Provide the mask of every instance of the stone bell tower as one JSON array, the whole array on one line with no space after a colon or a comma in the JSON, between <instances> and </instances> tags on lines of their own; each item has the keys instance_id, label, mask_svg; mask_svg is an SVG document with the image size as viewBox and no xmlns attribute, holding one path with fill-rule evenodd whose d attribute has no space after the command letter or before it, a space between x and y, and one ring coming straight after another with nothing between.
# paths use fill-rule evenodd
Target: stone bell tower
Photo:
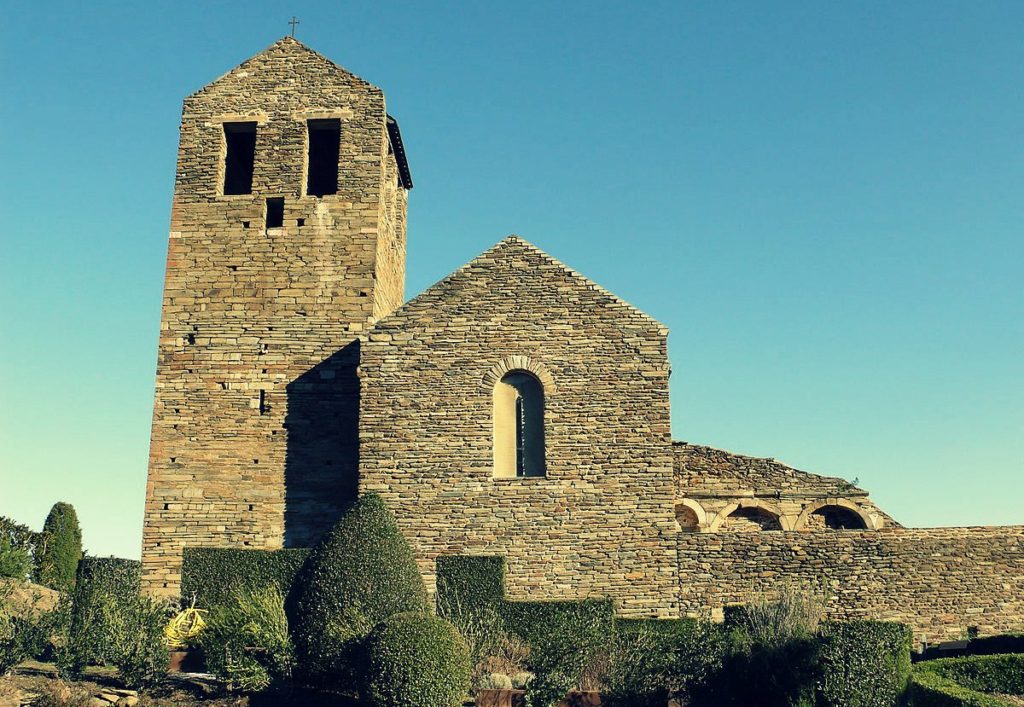
<instances>
[{"instance_id":1,"label":"stone bell tower","mask_svg":"<svg viewBox=\"0 0 1024 707\"><path fill-rule=\"evenodd\" d=\"M402 304L404 283L407 191L412 185L397 124L386 112L383 92L292 39L286 37L184 100L163 298L142 552L144 586L151 595L178 592L182 548L200 545L263 548L309 545L332 523L355 493L358 464L358 334Z\"/></svg>"}]
</instances>

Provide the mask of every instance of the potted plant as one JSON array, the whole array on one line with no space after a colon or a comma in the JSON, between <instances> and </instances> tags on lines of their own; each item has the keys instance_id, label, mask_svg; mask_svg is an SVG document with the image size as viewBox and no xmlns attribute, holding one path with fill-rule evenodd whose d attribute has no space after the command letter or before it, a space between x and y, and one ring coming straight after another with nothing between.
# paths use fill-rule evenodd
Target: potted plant
<instances>
[{"instance_id":1,"label":"potted plant","mask_svg":"<svg viewBox=\"0 0 1024 707\"><path fill-rule=\"evenodd\" d=\"M206 625L202 615L207 611L195 608L194 599L192 605L178 612L167 624L164 629L164 638L169 650L168 672L193 672L199 669L201 661L197 651L189 649L193 642Z\"/></svg>"}]
</instances>

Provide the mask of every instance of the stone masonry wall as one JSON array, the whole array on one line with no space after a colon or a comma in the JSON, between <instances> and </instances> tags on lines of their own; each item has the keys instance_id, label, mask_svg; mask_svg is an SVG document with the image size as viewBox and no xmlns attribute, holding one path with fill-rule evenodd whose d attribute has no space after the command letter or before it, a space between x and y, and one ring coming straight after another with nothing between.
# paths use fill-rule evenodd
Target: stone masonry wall
<instances>
[{"instance_id":1,"label":"stone masonry wall","mask_svg":"<svg viewBox=\"0 0 1024 707\"><path fill-rule=\"evenodd\" d=\"M720 616L725 604L744 603L763 593L769 596L781 586L789 585L811 589L824 587L831 597L827 614L833 618L865 618L900 621L912 625L917 642L961 639L971 625L977 627L981 635L1024 630L1024 526L915 529L893 528L871 531L733 534L680 534L678 541L680 607L685 614Z\"/></svg>"},{"instance_id":2,"label":"stone masonry wall","mask_svg":"<svg viewBox=\"0 0 1024 707\"><path fill-rule=\"evenodd\" d=\"M506 555L509 564L508 587L512 598L548 599L610 596L624 615L674 616L676 589L666 330L657 322L604 291L519 238L510 237L376 324L362 346L361 491L381 492L414 549L427 582L433 587L435 558L443 554ZM492 396L501 374L511 369L527 369L543 383L545 396L546 478L494 478Z\"/></svg>"},{"instance_id":3,"label":"stone masonry wall","mask_svg":"<svg viewBox=\"0 0 1024 707\"><path fill-rule=\"evenodd\" d=\"M144 586L150 593L173 594L178 588L181 548L186 545L268 548L309 544L337 518L341 506L354 495L358 458L358 337L376 318L401 304L404 275L406 194L397 185L395 158L389 153L383 92L287 37L184 100L161 324L142 555ZM316 118L340 118L338 194L319 197L305 195L306 120ZM223 195L224 122L257 121L252 194ZM266 198L285 197L283 227L266 229Z\"/></svg>"}]
</instances>

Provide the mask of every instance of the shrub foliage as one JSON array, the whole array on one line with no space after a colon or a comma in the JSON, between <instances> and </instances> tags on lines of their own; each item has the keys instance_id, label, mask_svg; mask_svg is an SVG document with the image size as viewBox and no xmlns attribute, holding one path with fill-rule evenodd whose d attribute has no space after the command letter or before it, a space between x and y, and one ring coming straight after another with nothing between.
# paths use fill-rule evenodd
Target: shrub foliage
<instances>
[{"instance_id":1,"label":"shrub foliage","mask_svg":"<svg viewBox=\"0 0 1024 707\"><path fill-rule=\"evenodd\" d=\"M60 591L71 591L74 587L78 563L83 556L81 532L74 506L60 502L54 505L48 515L37 541L35 560L35 582Z\"/></svg>"},{"instance_id":2,"label":"shrub foliage","mask_svg":"<svg viewBox=\"0 0 1024 707\"><path fill-rule=\"evenodd\" d=\"M905 690L910 673L910 652L912 635L909 627L901 623L868 621L824 622L820 627L819 676L818 682L819 696L827 705L841 705L845 707L874 707L878 705L894 705Z\"/></svg>"},{"instance_id":3,"label":"shrub foliage","mask_svg":"<svg viewBox=\"0 0 1024 707\"><path fill-rule=\"evenodd\" d=\"M58 655L58 663L62 672L72 676L80 674L84 667L91 664L113 664L116 657L110 639L117 627L110 624L110 619L116 615L116 606L128 606L140 595L140 562L117 558L84 558L79 564L72 603L69 632L66 648Z\"/></svg>"},{"instance_id":4,"label":"shrub foliage","mask_svg":"<svg viewBox=\"0 0 1024 707\"><path fill-rule=\"evenodd\" d=\"M217 604L208 614L206 626L199 635L198 641L204 652L208 669L227 683L229 688L252 692L262 691L272 687L281 687L290 683L294 662L294 653L289 635L283 595L276 586L266 586L261 588L240 590L229 604Z\"/></svg>"},{"instance_id":5,"label":"shrub foliage","mask_svg":"<svg viewBox=\"0 0 1024 707\"><path fill-rule=\"evenodd\" d=\"M0 578L9 578L21 580L28 579L32 571L35 543L37 534L32 531L26 526L18 523L7 517L0 517Z\"/></svg>"},{"instance_id":6,"label":"shrub foliage","mask_svg":"<svg viewBox=\"0 0 1024 707\"><path fill-rule=\"evenodd\" d=\"M186 604L194 600L196 606L207 609L223 605L234 606L238 592L269 587L275 587L281 595L287 597L296 576L311 551L305 548L292 548L277 550L266 550L223 548L186 548L183 553L181 594Z\"/></svg>"},{"instance_id":7,"label":"shrub foliage","mask_svg":"<svg viewBox=\"0 0 1024 707\"><path fill-rule=\"evenodd\" d=\"M366 681L362 696L374 707L454 707L461 704L469 689L471 667L468 646L450 623L438 617L422 612L409 612L395 615L383 621L371 634L368 641Z\"/></svg>"},{"instance_id":8,"label":"shrub foliage","mask_svg":"<svg viewBox=\"0 0 1024 707\"><path fill-rule=\"evenodd\" d=\"M371 629L392 615L412 611L426 612L428 607L426 591L411 549L398 527L395 519L379 496L369 493L357 501L311 553L299 576L287 606L298 658L307 678L316 682L345 684L357 679L359 649Z\"/></svg>"}]
</instances>

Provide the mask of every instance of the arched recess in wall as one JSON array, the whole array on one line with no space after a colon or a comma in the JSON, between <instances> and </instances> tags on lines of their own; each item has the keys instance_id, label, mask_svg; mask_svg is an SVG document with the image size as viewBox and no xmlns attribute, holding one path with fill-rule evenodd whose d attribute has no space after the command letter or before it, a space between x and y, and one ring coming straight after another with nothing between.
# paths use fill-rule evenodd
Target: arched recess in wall
<instances>
[{"instance_id":1,"label":"arched recess in wall","mask_svg":"<svg viewBox=\"0 0 1024 707\"><path fill-rule=\"evenodd\" d=\"M765 502L756 500L745 500L728 505L720 511L710 525L709 530L713 532L749 532L791 530L789 520L783 516L777 508Z\"/></svg>"},{"instance_id":2,"label":"arched recess in wall","mask_svg":"<svg viewBox=\"0 0 1024 707\"><path fill-rule=\"evenodd\" d=\"M706 513L701 505L697 502L691 499L684 498L677 501L675 507L675 518L680 530L684 532L699 532L707 526L707 520Z\"/></svg>"},{"instance_id":3,"label":"arched recess in wall","mask_svg":"<svg viewBox=\"0 0 1024 707\"><path fill-rule=\"evenodd\" d=\"M794 528L799 530L876 530L878 526L872 517L855 503L847 499L837 498L814 503L805 507L798 518Z\"/></svg>"},{"instance_id":4,"label":"arched recess in wall","mask_svg":"<svg viewBox=\"0 0 1024 707\"><path fill-rule=\"evenodd\" d=\"M545 405L545 386L539 374L525 368L510 368L493 376L496 380L493 389L493 457L495 478L542 477L546 475L545 427L544 421Z\"/></svg>"}]
</instances>

